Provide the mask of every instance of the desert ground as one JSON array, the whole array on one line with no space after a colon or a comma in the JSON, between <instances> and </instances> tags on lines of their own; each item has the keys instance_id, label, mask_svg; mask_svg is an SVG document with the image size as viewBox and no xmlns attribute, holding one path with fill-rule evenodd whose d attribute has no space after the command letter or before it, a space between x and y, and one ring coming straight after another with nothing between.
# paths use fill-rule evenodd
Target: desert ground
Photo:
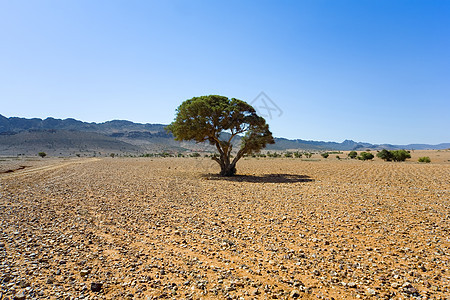
<instances>
[{"instance_id":1,"label":"desert ground","mask_svg":"<svg viewBox=\"0 0 450 300\"><path fill-rule=\"evenodd\" d=\"M237 164L239 176L231 178L217 177L218 166L208 158L86 158L0 159L0 299L294 299L450 299L450 151L414 151L412 160L400 163L375 161L337 160L333 154L327 159L304 160L291 158L244 158ZM418 156L430 156L432 164L417 163Z\"/></svg>"}]
</instances>

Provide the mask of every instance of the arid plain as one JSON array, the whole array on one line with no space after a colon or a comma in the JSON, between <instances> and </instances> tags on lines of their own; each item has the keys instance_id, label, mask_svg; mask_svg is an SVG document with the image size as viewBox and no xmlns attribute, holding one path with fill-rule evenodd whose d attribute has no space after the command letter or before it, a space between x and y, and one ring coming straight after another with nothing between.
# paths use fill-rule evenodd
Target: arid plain
<instances>
[{"instance_id":1,"label":"arid plain","mask_svg":"<svg viewBox=\"0 0 450 300\"><path fill-rule=\"evenodd\" d=\"M410 299L450 299L450 151L417 151L409 162L396 163L380 161L336 160L332 154L328 159L303 160L292 158L244 158L237 164L239 176L231 178L217 178L218 166L208 158L98 158L11 160L0 161L0 299L144 299L170 298L183 299ZM432 164L417 163L417 156L430 156Z\"/></svg>"}]
</instances>

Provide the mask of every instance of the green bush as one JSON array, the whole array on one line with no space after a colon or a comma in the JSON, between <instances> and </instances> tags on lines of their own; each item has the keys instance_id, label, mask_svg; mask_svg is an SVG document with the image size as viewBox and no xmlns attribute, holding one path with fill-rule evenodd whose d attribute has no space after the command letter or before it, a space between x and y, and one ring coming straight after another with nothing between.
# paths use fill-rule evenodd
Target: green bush
<instances>
[{"instance_id":1,"label":"green bush","mask_svg":"<svg viewBox=\"0 0 450 300\"><path fill-rule=\"evenodd\" d=\"M329 157L329 153L323 153L320 155L324 158L328 158Z\"/></svg>"},{"instance_id":2,"label":"green bush","mask_svg":"<svg viewBox=\"0 0 450 300\"><path fill-rule=\"evenodd\" d=\"M350 159L355 159L357 156L358 155L356 151L352 151L348 153L348 157L352 158Z\"/></svg>"},{"instance_id":3,"label":"green bush","mask_svg":"<svg viewBox=\"0 0 450 300\"><path fill-rule=\"evenodd\" d=\"M294 152L294 156L297 158L301 158L302 157L302 153L298 152L300 151L295 151L297 152Z\"/></svg>"},{"instance_id":4,"label":"green bush","mask_svg":"<svg viewBox=\"0 0 450 300\"><path fill-rule=\"evenodd\" d=\"M393 150L389 151L389 150L384 149L378 153L377 156L378 157L386 161L392 161L392 160L397 162L400 161L404 161L408 158L411 158L410 152L405 150Z\"/></svg>"},{"instance_id":5,"label":"green bush","mask_svg":"<svg viewBox=\"0 0 450 300\"><path fill-rule=\"evenodd\" d=\"M381 151L377 153L377 157L378 157L386 161L391 161L393 158L393 154L389 151L385 149L381 150Z\"/></svg>"},{"instance_id":6,"label":"green bush","mask_svg":"<svg viewBox=\"0 0 450 300\"><path fill-rule=\"evenodd\" d=\"M428 157L419 157L418 160L420 162L426 163L430 163L431 161L432 160Z\"/></svg>"},{"instance_id":7,"label":"green bush","mask_svg":"<svg viewBox=\"0 0 450 300\"><path fill-rule=\"evenodd\" d=\"M361 160L371 160L375 157L374 156L372 153L366 152L361 152L359 157L358 155L358 159Z\"/></svg>"},{"instance_id":8,"label":"green bush","mask_svg":"<svg viewBox=\"0 0 450 300\"><path fill-rule=\"evenodd\" d=\"M42 158L43 158L48 155L44 152L39 152L38 155Z\"/></svg>"},{"instance_id":9,"label":"green bush","mask_svg":"<svg viewBox=\"0 0 450 300\"><path fill-rule=\"evenodd\" d=\"M408 158L411 158L409 151L403 150L394 150L392 151L391 152L393 156L393 158L392 159L397 162L400 161L404 161Z\"/></svg>"}]
</instances>

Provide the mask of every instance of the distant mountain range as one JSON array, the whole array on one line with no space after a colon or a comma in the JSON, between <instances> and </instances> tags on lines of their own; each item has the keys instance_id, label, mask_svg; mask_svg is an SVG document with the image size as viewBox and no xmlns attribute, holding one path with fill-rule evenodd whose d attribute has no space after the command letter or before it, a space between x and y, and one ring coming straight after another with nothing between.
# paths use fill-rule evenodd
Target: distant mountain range
<instances>
[{"instance_id":1,"label":"distant mountain range","mask_svg":"<svg viewBox=\"0 0 450 300\"><path fill-rule=\"evenodd\" d=\"M0 155L15 155L22 154L31 155L41 151L54 155L84 155L116 153L142 154L152 152L160 152L164 151L175 152L198 151L196 152L213 151L215 148L206 143L200 144L193 142L179 142L174 140L172 135L166 132L164 124L143 124L120 120L115 120L102 123L90 123L72 119L62 119L48 118L44 119L34 118L30 119L14 117L7 118L0 114ZM450 148L450 142L437 145L418 144L404 145L378 145L347 140L341 143L317 141L308 141L299 139L293 140L282 138L275 138L275 144L267 146L266 150L275 151L296 150L307 151L350 150L381 149L413 149L417 150L430 149L445 149Z\"/></svg>"}]
</instances>

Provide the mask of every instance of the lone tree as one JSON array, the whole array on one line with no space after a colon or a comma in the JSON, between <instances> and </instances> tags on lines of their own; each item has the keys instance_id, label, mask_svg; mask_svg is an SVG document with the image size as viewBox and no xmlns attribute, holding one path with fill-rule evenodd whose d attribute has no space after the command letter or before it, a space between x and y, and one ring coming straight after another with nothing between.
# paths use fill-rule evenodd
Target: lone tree
<instances>
[{"instance_id":1,"label":"lone tree","mask_svg":"<svg viewBox=\"0 0 450 300\"><path fill-rule=\"evenodd\" d=\"M171 124L167 126L167 130L173 133L175 140L194 140L198 143L208 141L211 145L215 145L220 155L211 157L220 165L222 176L233 176L236 172L236 164L238 160L247 154L257 153L268 144L273 144L274 140L268 125L263 117L258 116L254 108L244 101L217 95L211 95L207 96L195 97L183 102L177 109L177 114L175 119ZM237 135L242 135L240 148L232 160L233 140Z\"/></svg>"}]
</instances>

